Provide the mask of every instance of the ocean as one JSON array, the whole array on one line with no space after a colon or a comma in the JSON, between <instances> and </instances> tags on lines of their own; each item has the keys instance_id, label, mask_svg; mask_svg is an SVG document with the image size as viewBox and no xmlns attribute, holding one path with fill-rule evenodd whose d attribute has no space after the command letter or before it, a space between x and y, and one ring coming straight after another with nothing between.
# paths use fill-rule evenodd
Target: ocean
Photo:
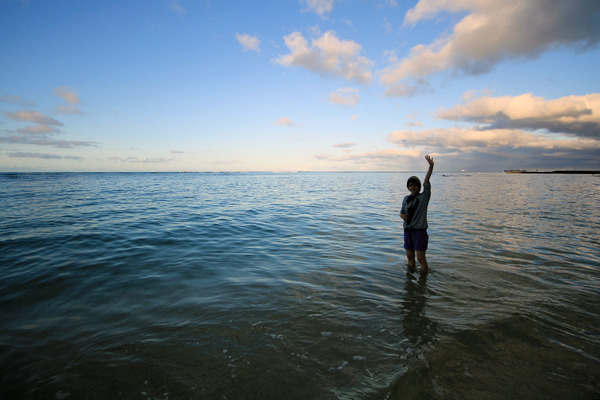
<instances>
[{"instance_id":1,"label":"ocean","mask_svg":"<svg viewBox=\"0 0 600 400\"><path fill-rule=\"evenodd\" d=\"M600 391L600 177L589 175L532 175L493 173L434 173L429 211L429 274L425 277L407 273L399 212L409 173L355 173L0 173L0 399L508 399L599 399Z\"/></svg>"}]
</instances>

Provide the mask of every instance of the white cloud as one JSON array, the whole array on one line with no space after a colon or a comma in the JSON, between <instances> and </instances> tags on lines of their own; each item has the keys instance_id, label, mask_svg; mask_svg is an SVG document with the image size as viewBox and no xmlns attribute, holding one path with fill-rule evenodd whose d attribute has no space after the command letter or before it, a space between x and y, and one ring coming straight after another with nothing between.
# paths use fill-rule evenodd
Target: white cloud
<instances>
[{"instance_id":1,"label":"white cloud","mask_svg":"<svg viewBox=\"0 0 600 400\"><path fill-rule=\"evenodd\" d=\"M582 96L570 96L549 100L528 93L517 96L492 97L488 96L473 99L469 96L465 97L471 99L465 103L446 110L441 110L436 113L438 117L450 120L471 122L483 124L492 129L506 128L511 129L538 130L542 129L551 132L600 139L600 93L595 93Z\"/></svg>"},{"instance_id":2,"label":"white cloud","mask_svg":"<svg viewBox=\"0 0 600 400\"><path fill-rule=\"evenodd\" d=\"M354 106L360 103L360 99L359 90L354 88L341 88L329 94L330 102L336 105L350 106Z\"/></svg>"},{"instance_id":3,"label":"white cloud","mask_svg":"<svg viewBox=\"0 0 600 400\"><path fill-rule=\"evenodd\" d=\"M56 88L53 94L62 98L68 105L61 105L56 108L57 112L64 114L82 114L78 107L80 101L78 96L71 87L63 86Z\"/></svg>"},{"instance_id":4,"label":"white cloud","mask_svg":"<svg viewBox=\"0 0 600 400\"><path fill-rule=\"evenodd\" d=\"M260 45L261 41L255 36L252 36L248 34L243 34L241 35L236 33L236 37L239 43L241 44L244 51L253 51L260 52Z\"/></svg>"},{"instance_id":5,"label":"white cloud","mask_svg":"<svg viewBox=\"0 0 600 400\"><path fill-rule=\"evenodd\" d=\"M56 89L53 93L57 96L58 96L64 99L63 100L72 105L77 105L79 102L79 96L70 88L65 86L61 86Z\"/></svg>"},{"instance_id":6,"label":"white cloud","mask_svg":"<svg viewBox=\"0 0 600 400\"><path fill-rule=\"evenodd\" d=\"M547 50L562 46L572 46L583 48L597 44L600 40L600 30L597 25L600 18L600 3L596 0L572 0L566 1L544 0L510 1L504 0L420 0L415 7L407 12L404 23L409 26L443 12L455 13L465 11L469 13L455 25L451 34L442 37L427 45L420 44L412 48L409 55L401 61L391 59L392 65L383 70L380 77L381 81L387 88L386 95L410 96L429 89L427 78L433 74L448 70L470 75L474 75L491 71L495 65L509 58L533 58Z\"/></svg>"},{"instance_id":7,"label":"white cloud","mask_svg":"<svg viewBox=\"0 0 600 400\"><path fill-rule=\"evenodd\" d=\"M224 166L229 165L241 164L243 162L238 159L230 159L228 160L216 160L211 162L212 165Z\"/></svg>"},{"instance_id":8,"label":"white cloud","mask_svg":"<svg viewBox=\"0 0 600 400\"><path fill-rule=\"evenodd\" d=\"M111 161L118 161L132 163L148 163L153 164L166 163L170 162L174 160L173 158L155 157L145 158L141 158L133 156L123 157L113 156L108 158Z\"/></svg>"},{"instance_id":9,"label":"white cloud","mask_svg":"<svg viewBox=\"0 0 600 400\"><path fill-rule=\"evenodd\" d=\"M284 37L285 44L291 52L287 55L280 56L275 62L287 67L297 66L328 76L340 77L346 80L369 84L372 76L370 68L374 65L373 61L360 55L362 46L353 41L338 39L334 32L330 31L313 41L310 45L300 32L294 32Z\"/></svg>"},{"instance_id":10,"label":"white cloud","mask_svg":"<svg viewBox=\"0 0 600 400\"><path fill-rule=\"evenodd\" d=\"M412 121L408 121L405 125L411 127L418 127L422 126L422 123L421 122L417 120L417 116L418 112L416 111L406 116L406 118L411 120Z\"/></svg>"},{"instance_id":11,"label":"white cloud","mask_svg":"<svg viewBox=\"0 0 600 400\"><path fill-rule=\"evenodd\" d=\"M383 26L384 30L389 34L393 33L393 30L392 25L388 19L386 18L388 17L384 17Z\"/></svg>"},{"instance_id":12,"label":"white cloud","mask_svg":"<svg viewBox=\"0 0 600 400\"><path fill-rule=\"evenodd\" d=\"M380 167L388 167L396 165L399 159L408 157L409 158L415 158L422 157L422 150L418 149L384 149L358 153L347 153L339 155L327 154L318 154L313 157L322 161L351 162L359 164L371 164Z\"/></svg>"},{"instance_id":13,"label":"white cloud","mask_svg":"<svg viewBox=\"0 0 600 400\"><path fill-rule=\"evenodd\" d=\"M333 9L334 0L305 0L302 2L306 3L307 7L305 11L309 11L313 12L317 14L322 18L327 18Z\"/></svg>"},{"instance_id":14,"label":"white cloud","mask_svg":"<svg viewBox=\"0 0 600 400\"><path fill-rule=\"evenodd\" d=\"M183 6L179 0L169 0L168 5L171 10L176 14L179 16L184 16L187 12L186 8Z\"/></svg>"},{"instance_id":15,"label":"white cloud","mask_svg":"<svg viewBox=\"0 0 600 400\"><path fill-rule=\"evenodd\" d=\"M294 127L298 126L298 124L286 117L283 117L278 120L274 122L275 125L280 126Z\"/></svg>"},{"instance_id":16,"label":"white cloud","mask_svg":"<svg viewBox=\"0 0 600 400\"><path fill-rule=\"evenodd\" d=\"M77 106L71 105L61 105L56 108L56 112L63 114L83 114L83 113Z\"/></svg>"}]
</instances>

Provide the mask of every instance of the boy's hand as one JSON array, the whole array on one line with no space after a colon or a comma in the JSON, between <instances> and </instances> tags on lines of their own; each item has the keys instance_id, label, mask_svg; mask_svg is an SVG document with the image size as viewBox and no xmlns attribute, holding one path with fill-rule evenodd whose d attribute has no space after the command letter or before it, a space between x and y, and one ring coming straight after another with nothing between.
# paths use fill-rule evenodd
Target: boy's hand
<instances>
[{"instance_id":1,"label":"boy's hand","mask_svg":"<svg viewBox=\"0 0 600 400\"><path fill-rule=\"evenodd\" d=\"M432 174L434 166L434 162L432 157L430 156L432 155L425 155L425 158L429 164L429 167L427 173L425 177L424 184L429 184L429 180Z\"/></svg>"}]
</instances>

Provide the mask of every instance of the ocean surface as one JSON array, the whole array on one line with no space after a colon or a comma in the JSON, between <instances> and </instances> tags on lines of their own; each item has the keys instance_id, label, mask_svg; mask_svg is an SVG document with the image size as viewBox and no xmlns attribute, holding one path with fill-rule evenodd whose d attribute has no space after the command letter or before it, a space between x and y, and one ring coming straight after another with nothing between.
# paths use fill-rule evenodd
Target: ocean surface
<instances>
[{"instance_id":1,"label":"ocean surface","mask_svg":"<svg viewBox=\"0 0 600 400\"><path fill-rule=\"evenodd\" d=\"M600 177L589 175L529 175L494 173L450 174L434 173L429 214L429 276L407 274L399 212L409 173L54 173L0 174L0 399L515 399L599 399L600 391Z\"/></svg>"}]
</instances>

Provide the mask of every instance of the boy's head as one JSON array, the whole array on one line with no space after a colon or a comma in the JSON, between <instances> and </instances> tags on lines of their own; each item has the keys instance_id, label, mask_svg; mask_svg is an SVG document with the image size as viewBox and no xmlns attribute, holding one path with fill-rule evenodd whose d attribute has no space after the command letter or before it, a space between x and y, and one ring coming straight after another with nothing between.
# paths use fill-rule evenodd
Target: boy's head
<instances>
[{"instance_id":1,"label":"boy's head","mask_svg":"<svg viewBox=\"0 0 600 400\"><path fill-rule=\"evenodd\" d=\"M407 187L411 194L415 195L419 193L421 189L421 182L419 178L415 176L411 176L407 181Z\"/></svg>"}]
</instances>

